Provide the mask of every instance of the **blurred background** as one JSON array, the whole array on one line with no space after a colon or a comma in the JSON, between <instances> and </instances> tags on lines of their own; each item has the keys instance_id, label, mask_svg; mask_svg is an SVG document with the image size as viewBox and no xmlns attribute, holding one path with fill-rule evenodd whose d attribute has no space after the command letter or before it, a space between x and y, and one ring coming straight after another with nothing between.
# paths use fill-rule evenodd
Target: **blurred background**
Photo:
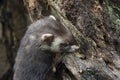
<instances>
[{"instance_id":1,"label":"blurred background","mask_svg":"<svg viewBox=\"0 0 120 80\"><path fill-rule=\"evenodd\" d=\"M19 43L27 27L26 26L30 23L26 21L29 21L25 19L27 19L26 12L27 12L24 7L24 5L22 1L23 0L0 0L0 80L12 80L13 67L14 63L14 59L16 55L17 50L19 45Z\"/></svg>"}]
</instances>

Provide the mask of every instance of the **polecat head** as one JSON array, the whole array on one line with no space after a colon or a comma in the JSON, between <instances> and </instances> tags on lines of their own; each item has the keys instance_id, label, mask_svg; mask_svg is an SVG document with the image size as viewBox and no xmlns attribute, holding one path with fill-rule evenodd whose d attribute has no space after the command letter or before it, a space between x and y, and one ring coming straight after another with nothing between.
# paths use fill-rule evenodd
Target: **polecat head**
<instances>
[{"instance_id":1,"label":"polecat head","mask_svg":"<svg viewBox=\"0 0 120 80\"><path fill-rule=\"evenodd\" d=\"M41 45L38 47L42 50L49 50L53 52L70 52L74 51L80 47L73 45L70 44L74 42L73 40L74 40L72 35L70 31L67 29L58 21L57 20L54 16L50 16L48 17L47 17L32 24L28 30L29 33L27 34L32 34L32 36L30 36L30 40L34 40L32 41L35 42Z\"/></svg>"},{"instance_id":2,"label":"polecat head","mask_svg":"<svg viewBox=\"0 0 120 80\"><path fill-rule=\"evenodd\" d=\"M50 50L52 52L72 52L77 50L78 48L79 50L79 47L75 45L71 45L70 42L68 42L63 38L59 36L55 36L54 34L46 33L47 34L42 34L41 39L41 44L40 49L45 50Z\"/></svg>"}]
</instances>

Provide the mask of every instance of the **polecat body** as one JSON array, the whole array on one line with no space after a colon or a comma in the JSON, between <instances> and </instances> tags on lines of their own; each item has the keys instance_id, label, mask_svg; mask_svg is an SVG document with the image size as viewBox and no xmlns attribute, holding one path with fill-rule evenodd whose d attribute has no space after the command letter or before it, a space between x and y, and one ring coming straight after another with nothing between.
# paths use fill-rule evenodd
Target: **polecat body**
<instances>
[{"instance_id":1,"label":"polecat body","mask_svg":"<svg viewBox=\"0 0 120 80\"><path fill-rule=\"evenodd\" d=\"M67 29L61 24L56 20L54 16L50 16L43 19L37 21L30 25L26 33L21 42L20 47L17 54L14 69L14 76L13 80L47 80L47 78L51 71L50 68L52 65L53 64L56 53L68 52L72 52L79 48L78 47L74 45L70 45L71 42L72 44L74 40L73 39L71 32Z\"/></svg>"}]
</instances>

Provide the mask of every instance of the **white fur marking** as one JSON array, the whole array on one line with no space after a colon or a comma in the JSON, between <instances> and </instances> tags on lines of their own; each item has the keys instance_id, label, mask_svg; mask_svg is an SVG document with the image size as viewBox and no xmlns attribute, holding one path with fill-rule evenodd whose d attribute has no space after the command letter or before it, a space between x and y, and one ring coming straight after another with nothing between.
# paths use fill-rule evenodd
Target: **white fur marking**
<instances>
[{"instance_id":1,"label":"white fur marking","mask_svg":"<svg viewBox=\"0 0 120 80\"><path fill-rule=\"evenodd\" d=\"M57 19L52 15L49 16L49 17L55 20Z\"/></svg>"},{"instance_id":2,"label":"white fur marking","mask_svg":"<svg viewBox=\"0 0 120 80\"><path fill-rule=\"evenodd\" d=\"M45 37L52 37L53 35L54 34L47 33L45 35L44 33L41 37L42 42L43 41L47 38Z\"/></svg>"},{"instance_id":3,"label":"white fur marking","mask_svg":"<svg viewBox=\"0 0 120 80\"><path fill-rule=\"evenodd\" d=\"M79 46L73 45L72 45L70 50L69 51L69 52L73 52L79 49Z\"/></svg>"},{"instance_id":4,"label":"white fur marking","mask_svg":"<svg viewBox=\"0 0 120 80\"><path fill-rule=\"evenodd\" d=\"M29 38L30 43L34 43L32 42L36 40L36 36L34 35L30 35Z\"/></svg>"},{"instance_id":5,"label":"white fur marking","mask_svg":"<svg viewBox=\"0 0 120 80\"><path fill-rule=\"evenodd\" d=\"M47 45L42 45L41 48L43 50L50 50L50 47Z\"/></svg>"},{"instance_id":6,"label":"white fur marking","mask_svg":"<svg viewBox=\"0 0 120 80\"><path fill-rule=\"evenodd\" d=\"M58 37L57 39L56 37L52 43L51 48L52 51L55 51L59 52L60 50L60 44L64 42L63 41L62 39Z\"/></svg>"},{"instance_id":7,"label":"white fur marking","mask_svg":"<svg viewBox=\"0 0 120 80\"><path fill-rule=\"evenodd\" d=\"M56 72L56 68L57 67L53 66L53 72Z\"/></svg>"},{"instance_id":8,"label":"white fur marking","mask_svg":"<svg viewBox=\"0 0 120 80\"><path fill-rule=\"evenodd\" d=\"M37 38L33 35L29 35L31 36L29 37L31 40L35 40Z\"/></svg>"},{"instance_id":9,"label":"white fur marking","mask_svg":"<svg viewBox=\"0 0 120 80\"><path fill-rule=\"evenodd\" d=\"M70 47L74 49L79 49L79 46L73 45Z\"/></svg>"}]
</instances>

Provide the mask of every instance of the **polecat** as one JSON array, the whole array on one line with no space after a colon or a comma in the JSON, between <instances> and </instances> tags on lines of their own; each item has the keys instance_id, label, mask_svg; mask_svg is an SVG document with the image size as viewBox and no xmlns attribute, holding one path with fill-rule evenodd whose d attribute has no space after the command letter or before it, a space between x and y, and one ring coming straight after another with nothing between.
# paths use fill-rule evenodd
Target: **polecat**
<instances>
[{"instance_id":1,"label":"polecat","mask_svg":"<svg viewBox=\"0 0 120 80\"><path fill-rule=\"evenodd\" d=\"M37 21L30 25L28 29L25 34L25 35L22 40L16 57L14 69L14 76L13 80L47 80L48 75L51 73L50 67L51 67L54 61L55 55L59 53L67 52L71 52L76 51L77 48L78 50L78 46L70 44L74 42L74 41L73 37L70 31L67 29L58 21L56 19L54 16L50 16L43 19L41 19Z\"/></svg>"}]
</instances>

